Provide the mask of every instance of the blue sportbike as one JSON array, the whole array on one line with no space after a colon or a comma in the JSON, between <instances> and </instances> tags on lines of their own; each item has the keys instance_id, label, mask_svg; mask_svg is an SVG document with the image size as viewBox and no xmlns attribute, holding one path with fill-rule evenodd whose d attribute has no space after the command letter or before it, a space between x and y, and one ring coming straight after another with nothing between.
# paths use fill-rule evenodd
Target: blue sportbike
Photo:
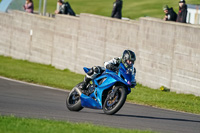
<instances>
[{"instance_id":1,"label":"blue sportbike","mask_svg":"<svg viewBox=\"0 0 200 133\"><path fill-rule=\"evenodd\" d=\"M66 100L66 104L68 109L71 111L79 111L85 107L87 108L96 109L103 109L104 113L110 115L112 115L119 111L124 104L126 100L127 96L131 91L131 81L135 81L135 75L132 74L132 69L128 69L121 63L117 72L114 72L107 69L99 76L92 80L92 82L87 85L87 88L85 92L85 90L81 90L79 87L83 82L80 83L73 88L69 94ZM86 73L91 69L85 67L83 68Z\"/></svg>"}]
</instances>

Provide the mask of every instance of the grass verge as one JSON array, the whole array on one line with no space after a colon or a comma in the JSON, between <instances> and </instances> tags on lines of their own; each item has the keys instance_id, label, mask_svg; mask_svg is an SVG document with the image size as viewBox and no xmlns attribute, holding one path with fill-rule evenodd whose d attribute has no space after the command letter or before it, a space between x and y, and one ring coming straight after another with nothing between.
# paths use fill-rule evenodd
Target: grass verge
<instances>
[{"instance_id":1,"label":"grass verge","mask_svg":"<svg viewBox=\"0 0 200 133\"><path fill-rule=\"evenodd\" d=\"M62 70L56 69L53 67L49 65L45 65L36 63L28 62L29 61L16 60L9 57L6 57L0 56L0 75L10 78L11 78L28 82L35 83L43 85L47 85L49 86L56 87L64 89L68 89L72 88L78 83L82 81L85 75L77 74L66 69L67 70Z\"/></svg>"},{"instance_id":2,"label":"grass verge","mask_svg":"<svg viewBox=\"0 0 200 133\"><path fill-rule=\"evenodd\" d=\"M72 123L61 121L57 121L37 119L19 118L12 116L0 116L0 132L3 133L64 133L62 132L72 133L116 133L154 133L151 131L147 131L133 130L114 128L105 127L101 126L96 126L92 124L86 123Z\"/></svg>"},{"instance_id":3,"label":"grass verge","mask_svg":"<svg viewBox=\"0 0 200 133\"><path fill-rule=\"evenodd\" d=\"M13 59L9 57L0 56L0 75L6 77L24 81L34 83L50 86L60 88L71 90L77 83L83 81L84 75L79 74L71 72L68 70L60 70L56 69L52 66L33 63L26 61ZM128 101L134 103L146 105L179 111L189 112L191 113L200 114L200 97L199 97L192 95L181 94L177 94L173 92L167 92L161 91L157 89L153 89L137 84L136 89L132 89L132 93L128 95Z\"/></svg>"}]
</instances>

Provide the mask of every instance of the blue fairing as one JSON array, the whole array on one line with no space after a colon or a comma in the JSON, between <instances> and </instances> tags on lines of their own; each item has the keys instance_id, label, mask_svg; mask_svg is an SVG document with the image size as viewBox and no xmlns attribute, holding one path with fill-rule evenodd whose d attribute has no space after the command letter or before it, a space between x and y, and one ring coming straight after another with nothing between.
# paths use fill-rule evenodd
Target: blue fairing
<instances>
[{"instance_id":1,"label":"blue fairing","mask_svg":"<svg viewBox=\"0 0 200 133\"><path fill-rule=\"evenodd\" d=\"M120 63L120 68L118 74L115 73L115 72L107 70L100 76L93 80L93 85L95 86L94 91L93 93L88 96L84 94L81 95L81 104L84 108L85 107L96 109L102 109L102 95L104 91L111 88L118 82L119 82L125 85L128 91L128 95L131 91L130 87L130 83L133 77L132 78L132 73L128 72L122 63L121 65ZM85 67L84 66L84 71L87 73L90 69ZM103 80L101 84L98 83L102 80Z\"/></svg>"},{"instance_id":2,"label":"blue fairing","mask_svg":"<svg viewBox=\"0 0 200 133\"><path fill-rule=\"evenodd\" d=\"M99 103L95 101L95 100L88 96L84 94L81 94L81 98L80 96L81 100L81 104L84 108L85 107L96 109L101 109L102 108L99 104Z\"/></svg>"}]
</instances>

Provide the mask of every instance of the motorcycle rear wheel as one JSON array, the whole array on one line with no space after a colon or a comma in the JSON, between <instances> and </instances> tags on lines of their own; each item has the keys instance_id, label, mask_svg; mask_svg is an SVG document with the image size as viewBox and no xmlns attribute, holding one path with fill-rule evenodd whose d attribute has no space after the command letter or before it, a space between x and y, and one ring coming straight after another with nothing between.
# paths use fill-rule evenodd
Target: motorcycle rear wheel
<instances>
[{"instance_id":1,"label":"motorcycle rear wheel","mask_svg":"<svg viewBox=\"0 0 200 133\"><path fill-rule=\"evenodd\" d=\"M77 92L75 88L76 88L80 89L77 87L81 86L79 85L83 83L82 82L80 83L73 88L67 97L66 101L66 105L69 110L72 111L79 111L83 109L83 107L81 105L81 101L79 93Z\"/></svg>"},{"instance_id":2,"label":"motorcycle rear wheel","mask_svg":"<svg viewBox=\"0 0 200 133\"><path fill-rule=\"evenodd\" d=\"M103 105L103 109L104 113L108 115L112 115L118 112L124 104L126 100L127 96L127 94L126 90L124 86L116 86L115 89L117 89L115 95L112 97L110 96L111 92L112 91L108 92L107 99L106 97L105 101Z\"/></svg>"}]
</instances>

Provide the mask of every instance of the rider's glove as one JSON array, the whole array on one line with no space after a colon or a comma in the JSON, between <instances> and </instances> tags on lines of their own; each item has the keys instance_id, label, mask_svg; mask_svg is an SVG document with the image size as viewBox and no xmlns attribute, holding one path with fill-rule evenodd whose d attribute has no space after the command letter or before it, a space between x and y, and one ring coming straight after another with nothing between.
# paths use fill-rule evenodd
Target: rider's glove
<instances>
[{"instance_id":1,"label":"rider's glove","mask_svg":"<svg viewBox=\"0 0 200 133\"><path fill-rule=\"evenodd\" d=\"M136 68L134 66L134 74L136 74Z\"/></svg>"},{"instance_id":2,"label":"rider's glove","mask_svg":"<svg viewBox=\"0 0 200 133\"><path fill-rule=\"evenodd\" d=\"M112 64L109 64L105 67L108 69L115 72L118 71L118 67L116 67L116 66Z\"/></svg>"}]
</instances>

